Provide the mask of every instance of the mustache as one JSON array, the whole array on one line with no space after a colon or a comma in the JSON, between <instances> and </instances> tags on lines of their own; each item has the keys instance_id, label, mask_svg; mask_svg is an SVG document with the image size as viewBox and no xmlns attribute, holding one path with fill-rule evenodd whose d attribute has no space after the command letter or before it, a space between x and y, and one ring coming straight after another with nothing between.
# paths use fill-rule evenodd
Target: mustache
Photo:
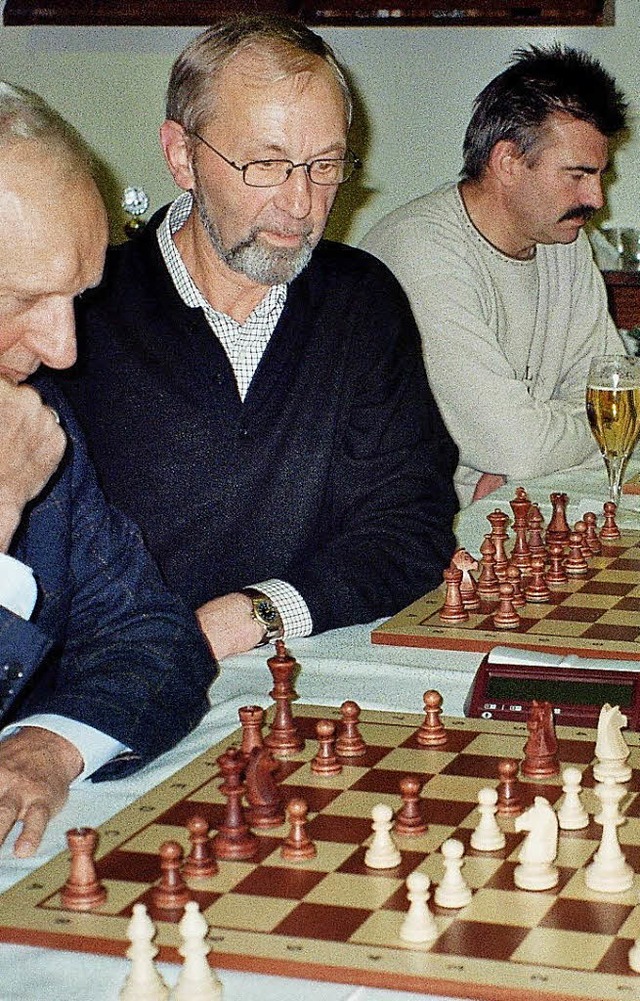
<instances>
[{"instance_id":1,"label":"mustache","mask_svg":"<svg viewBox=\"0 0 640 1001\"><path fill-rule=\"evenodd\" d=\"M570 209L560 218L560 222L573 219L583 219L587 221L595 215L596 210L594 207L587 205L579 205Z\"/></svg>"}]
</instances>

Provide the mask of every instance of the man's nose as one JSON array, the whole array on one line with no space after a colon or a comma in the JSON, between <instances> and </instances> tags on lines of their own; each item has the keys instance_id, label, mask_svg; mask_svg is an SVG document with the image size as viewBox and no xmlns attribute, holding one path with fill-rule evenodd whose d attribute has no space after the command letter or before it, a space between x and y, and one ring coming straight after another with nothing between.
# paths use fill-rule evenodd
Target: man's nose
<instances>
[{"instance_id":1,"label":"man's nose","mask_svg":"<svg viewBox=\"0 0 640 1001\"><path fill-rule=\"evenodd\" d=\"M74 364L77 356L73 299L60 299L51 301L39 312L38 323L29 336L29 345L42 363L52 368L59 369L67 368Z\"/></svg>"},{"instance_id":2,"label":"man's nose","mask_svg":"<svg viewBox=\"0 0 640 1001\"><path fill-rule=\"evenodd\" d=\"M313 187L305 165L300 163L292 169L287 179L282 185L278 186L276 198L277 204L295 218L305 218L311 210Z\"/></svg>"}]
</instances>

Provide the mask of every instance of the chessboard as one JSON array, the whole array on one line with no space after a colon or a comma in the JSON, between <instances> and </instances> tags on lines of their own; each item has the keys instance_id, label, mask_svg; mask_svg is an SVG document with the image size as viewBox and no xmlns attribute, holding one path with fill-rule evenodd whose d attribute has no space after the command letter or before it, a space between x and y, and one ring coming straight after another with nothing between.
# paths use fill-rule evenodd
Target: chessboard
<instances>
[{"instance_id":1,"label":"chessboard","mask_svg":"<svg viewBox=\"0 0 640 1001\"><path fill-rule=\"evenodd\" d=\"M479 610L470 612L467 621L452 623L441 622L440 616L446 593L445 584L419 599L372 631L371 641L380 644L486 652L496 646L505 645L555 653L573 653L587 657L628 660L640 660L640 531L623 530L619 539L603 541L601 554L590 556L586 573L550 587L550 596L547 602L528 602L519 610L519 624L507 630L495 628L493 620L498 600L481 600Z\"/></svg>"},{"instance_id":2,"label":"chessboard","mask_svg":"<svg viewBox=\"0 0 640 1001\"><path fill-rule=\"evenodd\" d=\"M610 1001L638 997L640 977L629 969L628 951L640 933L638 890L608 894L588 890L583 871L599 844L602 829L591 816L586 829L559 833L559 882L552 890L533 892L515 889L513 876L522 837L510 817L499 818L507 839L503 849L482 853L470 847L470 837L478 822L477 791L498 784L498 762L506 756L521 761L528 734L526 724L442 717L447 737L442 747L421 747L416 737L424 716L363 710L358 726L367 746L365 757L343 760L340 774L320 777L309 769L317 749L316 726L319 719L339 720L338 709L296 705L293 712L306 747L280 761L277 777L285 798L304 797L309 807L307 830L318 852L306 862L286 861L280 851L287 824L258 832L259 852L252 861L220 861L217 875L187 882L209 926L210 965L216 967L491 1001ZM157 928L158 959L178 963L178 922L182 914L155 910L151 890L159 875L159 845L170 839L189 849L185 823L195 814L204 815L213 829L221 825L224 809L217 758L241 739L239 730L98 828L96 871L107 892L106 901L87 913L64 910L60 893L70 870L67 850L0 896L0 940L91 953L125 955L127 926L135 903L144 902ZM473 892L471 902L457 911L429 902L439 931L433 943L414 945L400 939L399 930L408 908L405 879L418 869L437 885L443 871L442 843L453 837L465 844L463 873ZM423 834L395 836L402 860L394 869L368 869L363 859L371 837L371 810L381 802L397 811L401 803L397 784L407 774L419 775L426 830ZM583 803L592 815L597 809L591 765L594 753L595 730L557 727L560 766L572 764L583 773ZM627 863L640 872L640 788L635 770L624 805L626 821L617 829ZM561 777L541 781L521 780L525 807L539 794L555 805L563 794ZM640 735L627 735L632 768L640 768Z\"/></svg>"}]
</instances>

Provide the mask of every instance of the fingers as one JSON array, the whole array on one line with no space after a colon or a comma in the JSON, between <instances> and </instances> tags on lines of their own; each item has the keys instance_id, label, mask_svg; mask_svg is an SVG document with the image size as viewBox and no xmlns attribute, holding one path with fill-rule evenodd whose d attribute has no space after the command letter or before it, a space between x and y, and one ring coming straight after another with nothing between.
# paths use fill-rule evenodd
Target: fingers
<instances>
[{"instance_id":1,"label":"fingers","mask_svg":"<svg viewBox=\"0 0 640 1001\"><path fill-rule=\"evenodd\" d=\"M23 828L14 845L14 853L16 857L23 858L33 855L41 843L46 827L51 817L51 812L44 803L35 802L26 810L23 820Z\"/></svg>"}]
</instances>

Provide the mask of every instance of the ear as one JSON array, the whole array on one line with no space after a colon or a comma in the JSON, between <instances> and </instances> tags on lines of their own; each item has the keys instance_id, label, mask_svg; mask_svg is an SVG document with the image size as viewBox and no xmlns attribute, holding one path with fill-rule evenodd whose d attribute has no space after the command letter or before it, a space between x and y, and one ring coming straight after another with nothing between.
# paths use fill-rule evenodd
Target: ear
<instances>
[{"instance_id":1,"label":"ear","mask_svg":"<svg viewBox=\"0 0 640 1001\"><path fill-rule=\"evenodd\" d=\"M160 139L165 159L172 175L177 185L184 190L191 190L194 185L194 177L191 159L191 153L188 139L183 127L175 121L167 120L162 125L160 131Z\"/></svg>"},{"instance_id":2,"label":"ear","mask_svg":"<svg viewBox=\"0 0 640 1001\"><path fill-rule=\"evenodd\" d=\"M489 157L488 168L503 185L510 186L520 175L525 164L525 158L516 144L510 140L499 140L493 147Z\"/></svg>"}]
</instances>

